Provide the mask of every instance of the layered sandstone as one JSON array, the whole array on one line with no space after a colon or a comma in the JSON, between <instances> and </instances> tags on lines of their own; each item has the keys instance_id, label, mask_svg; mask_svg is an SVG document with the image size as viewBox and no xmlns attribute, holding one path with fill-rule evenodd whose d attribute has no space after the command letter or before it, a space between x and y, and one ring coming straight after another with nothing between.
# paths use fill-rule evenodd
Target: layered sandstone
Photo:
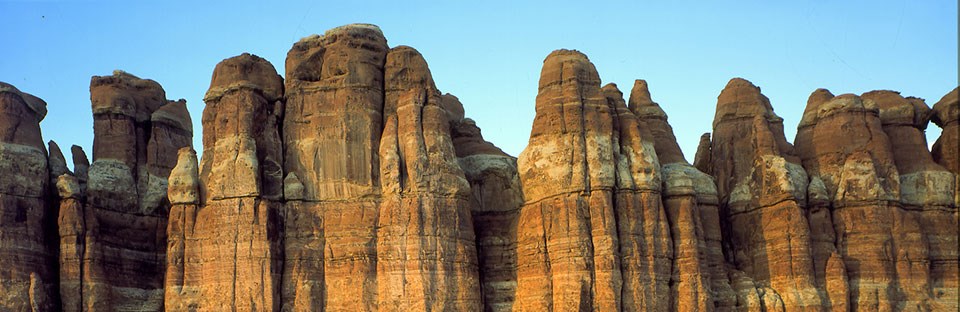
<instances>
[{"instance_id":1,"label":"layered sandstone","mask_svg":"<svg viewBox=\"0 0 960 312\"><path fill-rule=\"evenodd\" d=\"M9 85L0 84L0 311L224 311L594 311L953 311L958 309L958 208L960 201L957 154L958 101L956 88L930 109L924 100L885 90L836 96L821 88L810 94L793 146L784 138L783 123L760 88L741 78L731 79L718 97L713 133L701 136L693 166L685 159L663 108L652 99L647 81L636 80L627 101L615 83L601 86L599 74L586 56L574 50L554 50L543 63L529 144L518 160L485 140L457 97L439 92L424 56L410 46L389 47L379 27L355 23L299 40L287 54L285 80L266 59L245 53L222 61L214 69L203 113L203 158L191 146L192 122L184 100L170 101L158 83L122 72L90 79L95 138L92 164L79 146L72 146L72 172L58 143L42 141L39 124L46 113L46 103ZM930 120L945 130L929 152L923 132Z\"/></svg>"},{"instance_id":2,"label":"layered sandstone","mask_svg":"<svg viewBox=\"0 0 960 312\"><path fill-rule=\"evenodd\" d=\"M931 154L926 148L928 146L924 131L927 126L930 110L923 100L915 97L903 97L897 92L883 90L869 92L862 95L863 99L874 101L878 107L882 128L890 140L890 148L900 181L900 204L909 221L918 223L916 228L911 226L908 231L920 230L921 236L911 232L898 234L905 250L898 255L897 271L899 283L904 292L905 300L901 299L901 304L906 309L954 310L958 308L958 243L958 232L957 207L955 202L957 186L956 175L935 162ZM926 244L927 250L915 246Z\"/></svg>"},{"instance_id":3,"label":"layered sandstone","mask_svg":"<svg viewBox=\"0 0 960 312\"><path fill-rule=\"evenodd\" d=\"M670 297L671 264L674 252L666 213L660 203L661 174L652 138L639 127L637 118L626 107L621 97L618 103L608 101L601 90L599 77L592 63L579 51L557 50L544 60L536 106L536 115L528 146L519 157L518 164L525 202L521 209L517 235L518 277L517 300L513 308L524 311L562 311L590 309L611 310L669 310L672 304Z\"/></svg>"},{"instance_id":4,"label":"layered sandstone","mask_svg":"<svg viewBox=\"0 0 960 312\"><path fill-rule=\"evenodd\" d=\"M517 170L517 159L505 153L491 143L484 140L480 129L472 119L465 118L463 106L456 97L445 93L441 100L450 122L451 134L459 163L471 188L471 213L476 239L481 291L485 311L511 311L516 297L517 277L517 225L520 208L523 203L523 195Z\"/></svg>"},{"instance_id":5,"label":"layered sandstone","mask_svg":"<svg viewBox=\"0 0 960 312\"><path fill-rule=\"evenodd\" d=\"M733 308L736 304L726 271L723 253L721 227L719 216L717 190L712 177L690 165L683 156L667 117L660 105L652 100L646 80L636 80L630 95L629 108L652 135L656 152L662 168L663 199L670 223L673 242L676 253L673 266L672 289L676 309L683 311L710 311L714 307L725 309Z\"/></svg>"},{"instance_id":6,"label":"layered sandstone","mask_svg":"<svg viewBox=\"0 0 960 312\"><path fill-rule=\"evenodd\" d=\"M56 250L51 243L57 235L49 232L48 226L56 215L47 208L50 182L47 154L41 134L39 122L46 116L46 103L39 98L19 90L11 85L0 82L0 273L0 310L23 311L48 311L56 308L58 295L56 283Z\"/></svg>"},{"instance_id":7,"label":"layered sandstone","mask_svg":"<svg viewBox=\"0 0 960 312\"><path fill-rule=\"evenodd\" d=\"M830 271L846 274L848 281L848 308L852 310L945 310L956 309L955 288L949 289L956 279L956 176L937 164L928 151L922 131L926 126L929 109L921 99L903 97L893 91L872 91L859 96L849 94L834 96L824 89L812 93L798 131L797 150L811 178L810 194L818 193L818 206L830 206L835 233L837 254L831 254L826 263L827 287L831 289ZM842 259L845 269L841 270L831 268L834 259Z\"/></svg>"},{"instance_id":8,"label":"layered sandstone","mask_svg":"<svg viewBox=\"0 0 960 312\"><path fill-rule=\"evenodd\" d=\"M778 306L763 305L768 310L819 310L824 308L824 291L815 284L814 267L810 250L810 230L804 211L807 201L808 178L797 157L793 155L793 147L784 138L782 119L775 114L768 98L761 93L759 88L745 79L735 78L730 80L718 98L712 141L710 145L711 174L715 177L720 201L720 216L725 219L724 238L729 246L726 252L733 265L755 283L763 302L774 302ZM738 301L739 306L750 304Z\"/></svg>"},{"instance_id":9,"label":"layered sandstone","mask_svg":"<svg viewBox=\"0 0 960 312\"><path fill-rule=\"evenodd\" d=\"M60 250L71 250L60 257L67 262L61 264L61 292L80 293L80 297L64 295L62 309L68 311L91 310L158 310L163 308L163 277L166 233L162 230L166 225L169 204L166 198L167 178L176 161L176 150L192 142L192 125L184 101L169 101L158 83L117 70L112 76L96 76L91 79L91 100L94 117L94 159L87 169L86 157L78 147L74 147L74 160L77 177L58 178L57 185L71 186L60 190L60 214L59 218Z\"/></svg>"},{"instance_id":10,"label":"layered sandstone","mask_svg":"<svg viewBox=\"0 0 960 312\"><path fill-rule=\"evenodd\" d=\"M287 198L285 244L287 248L284 277L284 302L294 309L321 306L331 310L468 310L478 308L481 302L476 267L477 260L469 198L470 188L458 164L451 138L447 114L426 63L417 50L404 46L388 49L382 33L376 26L356 24L330 30L322 36L308 37L295 44L288 54L286 87L287 103L284 124L285 167L292 189L298 189L297 199ZM315 286L296 288L293 283L303 283Z\"/></svg>"},{"instance_id":11,"label":"layered sandstone","mask_svg":"<svg viewBox=\"0 0 960 312\"><path fill-rule=\"evenodd\" d=\"M198 169L195 152L184 148L178 152L176 169L171 172L168 196L172 205L167 232L166 310L170 311L191 310L205 311L234 310L277 310L281 304L279 296L282 258L281 231L282 202L281 143L277 125L282 111L282 81L268 61L253 55L245 54L221 61L216 67L205 97L206 106L203 112L203 156Z\"/></svg>"}]
</instances>

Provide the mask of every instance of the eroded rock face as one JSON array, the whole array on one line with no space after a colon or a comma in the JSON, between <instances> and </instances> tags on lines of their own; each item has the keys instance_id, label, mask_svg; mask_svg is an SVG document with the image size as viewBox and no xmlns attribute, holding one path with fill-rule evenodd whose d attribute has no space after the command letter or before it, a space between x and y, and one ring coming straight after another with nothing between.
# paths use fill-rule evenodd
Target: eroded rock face
<instances>
[{"instance_id":1,"label":"eroded rock face","mask_svg":"<svg viewBox=\"0 0 960 312\"><path fill-rule=\"evenodd\" d=\"M935 162L927 148L927 142L923 132L927 125L930 110L922 99L911 97L903 97L892 91L872 91L861 96L865 100L872 100L877 104L882 127L891 144L890 148L900 179L900 203L908 222L917 222L923 236L918 238L914 232L896 233L903 242L901 248L905 249L898 255L897 264L898 281L905 297L901 297L901 304L907 309L957 310L958 239L957 207L955 203L957 176ZM925 245L928 249L926 254L914 245ZM905 230L911 231L916 229L911 226ZM930 297L931 292L936 295Z\"/></svg>"},{"instance_id":2,"label":"eroded rock face","mask_svg":"<svg viewBox=\"0 0 960 312\"><path fill-rule=\"evenodd\" d=\"M56 249L48 243L55 234L46 231L54 216L47 208L50 181L47 154L41 135L39 124L46 114L46 103L37 97L20 91L12 85L0 82L0 269L0 310L23 311L46 311L56 309L58 302L55 267Z\"/></svg>"},{"instance_id":3,"label":"eroded rock face","mask_svg":"<svg viewBox=\"0 0 960 312\"><path fill-rule=\"evenodd\" d=\"M282 109L282 80L268 61L254 55L245 54L224 60L215 67L210 87L205 97L206 106L203 113L204 152L198 171L195 153L189 149L179 149L176 167L170 174L168 197L172 205L167 232L166 310L171 311L191 310L216 311L225 309L248 310L278 310L281 304L279 296L282 258L282 174L281 170L282 154L278 125Z\"/></svg>"},{"instance_id":4,"label":"eroded rock face","mask_svg":"<svg viewBox=\"0 0 960 312\"><path fill-rule=\"evenodd\" d=\"M380 192L379 148L380 133L383 128L384 82L384 66L389 48L380 30L376 26L359 26L353 27L346 26L327 31L324 35L305 38L295 44L288 53L286 63L286 113L283 123L285 163L283 167L286 174L294 174L303 186L302 201L288 203L285 232L287 251L285 269L298 276L295 282L303 284L295 294L293 285L284 287L284 300L288 305L374 310L377 303L376 225L379 214L377 198ZM291 284L295 279L283 279Z\"/></svg>"},{"instance_id":5,"label":"eroded rock face","mask_svg":"<svg viewBox=\"0 0 960 312\"><path fill-rule=\"evenodd\" d=\"M484 140L479 129L473 120L464 117L464 108L456 97L445 93L441 101L450 121L452 137L459 163L471 188L472 195L470 199L473 225L476 236L480 283L485 311L512 311L516 296L517 278L517 225L520 208L523 202L523 195L517 170L516 158L508 155L491 143Z\"/></svg>"},{"instance_id":6,"label":"eroded rock face","mask_svg":"<svg viewBox=\"0 0 960 312\"><path fill-rule=\"evenodd\" d=\"M287 61L287 112L284 123L286 154L291 190L301 190L297 200L287 202L286 236L287 256L284 292L285 304L294 309L322 306L327 309L362 310L467 310L479 308L481 302L473 226L470 213L469 186L457 161L450 133L448 117L424 59L416 50L404 46L388 49L381 31L373 25L349 25L328 31L322 36L305 38L291 49ZM294 282L314 285L295 292Z\"/></svg>"},{"instance_id":7,"label":"eroded rock face","mask_svg":"<svg viewBox=\"0 0 960 312\"><path fill-rule=\"evenodd\" d=\"M550 54L544 61L536 107L537 112L529 144L520 156L518 164L525 202L521 209L518 230L518 283L516 309L527 311L598 309L602 310L635 309L668 310L671 304L670 297L671 262L673 250L666 214L660 200L660 169L651 138L643 134L636 117L626 108L621 97L618 103L610 103L601 91L598 74L585 55L577 51L559 50Z\"/></svg>"},{"instance_id":8,"label":"eroded rock face","mask_svg":"<svg viewBox=\"0 0 960 312\"><path fill-rule=\"evenodd\" d=\"M673 266L672 291L676 309L682 311L709 311L716 307L722 309L731 309L737 304L725 270L716 186L712 177L696 169L685 160L664 112L656 102L652 101L646 80L636 80L630 95L629 107L653 137L656 152L662 168L663 200L670 224L675 253ZM616 100L618 91L605 87L604 91L616 95L611 99ZM709 136L706 137L705 145L709 145Z\"/></svg>"},{"instance_id":9,"label":"eroded rock face","mask_svg":"<svg viewBox=\"0 0 960 312\"><path fill-rule=\"evenodd\" d=\"M849 292L847 307L853 310L955 310L956 289L945 289L956 283L956 231L955 175L934 162L928 151L922 131L926 126L929 109L922 99L901 96L894 91L872 91L859 96L849 94L834 96L825 90L817 90L811 96L798 131L797 150L811 178L809 190L812 206L831 208L833 226L836 233L836 254L831 254L825 263L825 282L835 309L838 303L831 289ZM839 278L830 275L845 274L849 285L844 289ZM812 213L810 223L825 219ZM845 265L842 271L836 264L839 259Z\"/></svg>"},{"instance_id":10,"label":"eroded rock face","mask_svg":"<svg viewBox=\"0 0 960 312\"><path fill-rule=\"evenodd\" d=\"M812 259L810 251L810 231L804 210L807 200L808 177L797 157L793 155L793 147L784 139L782 119L775 114L769 101L756 86L744 79L733 78L718 97L712 141L710 145L711 173L716 179L720 202L720 216L725 219L724 239L727 244L728 259L760 288L764 289L762 301L776 296L782 303L782 308L789 310L818 310L824 307L823 290L815 284Z\"/></svg>"},{"instance_id":11,"label":"eroded rock face","mask_svg":"<svg viewBox=\"0 0 960 312\"><path fill-rule=\"evenodd\" d=\"M61 264L61 291L82 293L81 297L64 299L62 308L67 311L88 310L157 310L163 308L163 277L166 233L160 228L165 228L169 204L166 198L167 178L176 161L176 149L190 145L192 138L192 125L184 102L167 101L163 90L158 83L117 70L112 76L96 76L91 79L91 100L94 117L94 162L87 168L86 157L78 147L73 147L78 195L61 190L61 196L59 226L61 250L72 251L61 256L67 262Z\"/></svg>"},{"instance_id":12,"label":"eroded rock face","mask_svg":"<svg viewBox=\"0 0 960 312\"><path fill-rule=\"evenodd\" d=\"M935 142L932 148L932 153L935 160L940 164L949 170L960 175L960 142L960 116L960 100L958 100L958 91L960 88L956 88L944 96L933 106L932 113L930 117L933 122L942 129L941 137Z\"/></svg>"},{"instance_id":13,"label":"eroded rock face","mask_svg":"<svg viewBox=\"0 0 960 312\"><path fill-rule=\"evenodd\" d=\"M439 92L422 54L407 46L390 48L378 27L355 23L302 39L287 53L285 82L268 61L248 53L224 60L214 69L203 115L203 159L190 147L192 123L183 100L169 101L158 83L121 72L90 81L95 137L92 165L79 145L72 146L73 173L56 142L43 143L38 125L47 111L43 101L0 82L0 310L335 311L572 311L957 311L958 245L957 89L929 109L923 100L886 90L836 96L822 88L810 94L793 147L783 136L783 124L764 95L749 81L733 78L719 95L713 133L702 135L693 166L683 156L663 108L652 99L646 80L635 80L628 102L615 83L600 87L600 76L584 54L569 50L554 51L544 61L529 145L517 160L485 140L457 97ZM945 130L929 153L923 133L929 119Z\"/></svg>"}]
</instances>

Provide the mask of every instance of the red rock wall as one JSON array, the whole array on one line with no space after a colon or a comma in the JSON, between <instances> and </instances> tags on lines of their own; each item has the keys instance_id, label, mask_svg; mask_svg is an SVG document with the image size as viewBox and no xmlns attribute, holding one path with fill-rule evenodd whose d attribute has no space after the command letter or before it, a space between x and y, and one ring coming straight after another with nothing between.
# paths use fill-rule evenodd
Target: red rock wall
<instances>
[{"instance_id":1,"label":"red rock wall","mask_svg":"<svg viewBox=\"0 0 960 312\"><path fill-rule=\"evenodd\" d=\"M78 146L72 146L73 173L56 142L44 147L38 124L47 111L42 100L0 83L0 266L0 310L277 311L590 311L957 311L959 185L957 155L958 100L955 89L931 108L923 100L888 90L838 96L820 88L810 95L793 145L785 139L782 120L760 88L745 79L733 78L719 94L712 133L702 137L692 166L683 156L663 108L653 100L647 81L636 80L627 99L615 84L601 85L600 75L585 54L558 49L544 59L529 144L517 159L485 140L456 97L439 92L424 57L410 46L389 47L379 27L355 23L300 40L287 53L285 80L267 60L247 53L224 60L216 66L204 101L202 158L191 148L192 124L184 101L169 101L158 83L120 72L90 81L95 138L92 165ZM945 130L929 152L923 132L930 120Z\"/></svg>"}]
</instances>

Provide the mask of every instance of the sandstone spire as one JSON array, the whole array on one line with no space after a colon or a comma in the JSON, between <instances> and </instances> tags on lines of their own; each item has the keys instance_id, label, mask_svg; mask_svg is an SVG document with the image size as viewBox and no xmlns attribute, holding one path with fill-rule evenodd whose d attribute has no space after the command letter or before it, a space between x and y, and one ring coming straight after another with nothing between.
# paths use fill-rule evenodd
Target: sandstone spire
<instances>
[{"instance_id":1,"label":"sandstone spire","mask_svg":"<svg viewBox=\"0 0 960 312\"><path fill-rule=\"evenodd\" d=\"M817 310L823 307L822 290L815 286L812 259L809 246L810 232L803 208L806 203L808 178L798 159L792 155L793 147L784 139L782 119L775 114L768 98L760 92L760 88L741 78L730 79L718 98L711 146L712 174L716 179L720 200L720 215L727 227L723 237L729 247L726 251L737 268L754 281L763 302L782 302L784 310Z\"/></svg>"},{"instance_id":2,"label":"sandstone spire","mask_svg":"<svg viewBox=\"0 0 960 312\"><path fill-rule=\"evenodd\" d=\"M660 171L652 140L642 133L636 118L625 106L621 97L617 108L601 92L599 76L585 55L577 51L556 50L544 60L536 109L537 113L528 146L519 157L518 164L526 202L521 210L518 231L518 284L516 308L523 310L576 310L585 307L614 311L618 308L667 310L669 306L670 261L673 251L666 215L660 204Z\"/></svg>"},{"instance_id":3,"label":"sandstone spire","mask_svg":"<svg viewBox=\"0 0 960 312\"><path fill-rule=\"evenodd\" d=\"M44 231L53 216L46 209L50 181L46 149L44 145L39 124L46 114L46 103L39 98L19 90L11 85L0 82L0 217L0 251L0 263L3 273L0 277L0 310L52 310L56 308L56 275L54 271L55 249L45 243L50 239Z\"/></svg>"}]
</instances>

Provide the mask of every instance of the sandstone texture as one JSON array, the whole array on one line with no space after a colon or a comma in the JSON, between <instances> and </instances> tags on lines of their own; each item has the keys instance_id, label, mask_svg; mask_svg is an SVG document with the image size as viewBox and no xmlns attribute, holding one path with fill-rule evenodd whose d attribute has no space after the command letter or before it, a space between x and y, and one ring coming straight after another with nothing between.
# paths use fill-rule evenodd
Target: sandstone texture
<instances>
[{"instance_id":1,"label":"sandstone texture","mask_svg":"<svg viewBox=\"0 0 960 312\"><path fill-rule=\"evenodd\" d=\"M805 217L808 178L797 157L793 155L793 148L784 137L782 119L775 114L769 101L756 86L744 79L733 78L719 95L710 147L711 173L717 181L720 216L725 219L724 239L728 243L726 253L734 266L760 288L763 302L778 302L779 307L764 306L768 309L784 309L792 311L820 310L824 307L823 291L815 285L810 243L810 229ZM738 302L741 307L750 303Z\"/></svg>"},{"instance_id":2,"label":"sandstone texture","mask_svg":"<svg viewBox=\"0 0 960 312\"><path fill-rule=\"evenodd\" d=\"M464 117L464 108L454 95L444 94L441 100L451 126L451 133L459 164L471 188L470 205L476 239L480 284L484 310L489 311L512 311L516 296L517 278L517 225L520 208L523 203L523 195L517 168L517 159L505 153L491 143L484 140L480 129L473 120Z\"/></svg>"},{"instance_id":3,"label":"sandstone texture","mask_svg":"<svg viewBox=\"0 0 960 312\"><path fill-rule=\"evenodd\" d=\"M192 123L184 101L168 101L159 83L116 70L112 76L94 76L90 86L95 133L93 162L87 166L86 156L79 147L73 148L76 177L65 178L61 175L57 183L60 195L59 229L61 254L60 279L61 293L78 293L82 295L64 295L62 307L64 311L97 310L158 310L163 308L163 279L166 232L169 203L166 198L168 176L176 161L176 150L192 143Z\"/></svg>"},{"instance_id":4,"label":"sandstone texture","mask_svg":"<svg viewBox=\"0 0 960 312\"><path fill-rule=\"evenodd\" d=\"M39 98L19 90L12 85L0 82L0 311L48 311L56 308L58 295L56 283L56 248L50 242L57 238L49 229L56 214L49 209L50 182L47 152L41 135L40 124L46 113L46 103Z\"/></svg>"},{"instance_id":5,"label":"sandstone texture","mask_svg":"<svg viewBox=\"0 0 960 312\"><path fill-rule=\"evenodd\" d=\"M409 46L390 46L378 26L354 23L294 42L285 59L285 78L266 59L245 53L217 63L204 98L202 148L192 148L193 125L185 100L169 101L159 83L120 71L90 79L94 135L92 162L78 145L71 146L69 163L57 142L44 142L39 128L48 108L45 101L0 82L0 311L957 311L960 307L958 122L960 118L957 88L929 107L924 100L888 90L836 95L823 88L811 92L792 144L784 137L783 121L758 86L742 78L732 78L718 95L712 132L702 135L692 164L684 157L666 113L682 103L657 104L646 80L635 80L627 97L615 83L601 84L601 75L585 54L574 50L555 50L543 61L528 147L515 159L487 140L458 97L440 92L423 54ZM929 151L924 133L930 121L944 131Z\"/></svg>"},{"instance_id":6,"label":"sandstone texture","mask_svg":"<svg viewBox=\"0 0 960 312\"><path fill-rule=\"evenodd\" d=\"M544 61L536 107L537 112L528 146L519 157L518 166L525 201L520 213L517 238L518 268L518 287L514 309L523 311L618 310L667 310L671 308L670 279L674 251L666 212L661 204L661 172L652 138L639 127L637 117L628 110L620 94L609 100L600 87L600 79L592 63L579 51L559 50L550 54Z\"/></svg>"}]
</instances>

